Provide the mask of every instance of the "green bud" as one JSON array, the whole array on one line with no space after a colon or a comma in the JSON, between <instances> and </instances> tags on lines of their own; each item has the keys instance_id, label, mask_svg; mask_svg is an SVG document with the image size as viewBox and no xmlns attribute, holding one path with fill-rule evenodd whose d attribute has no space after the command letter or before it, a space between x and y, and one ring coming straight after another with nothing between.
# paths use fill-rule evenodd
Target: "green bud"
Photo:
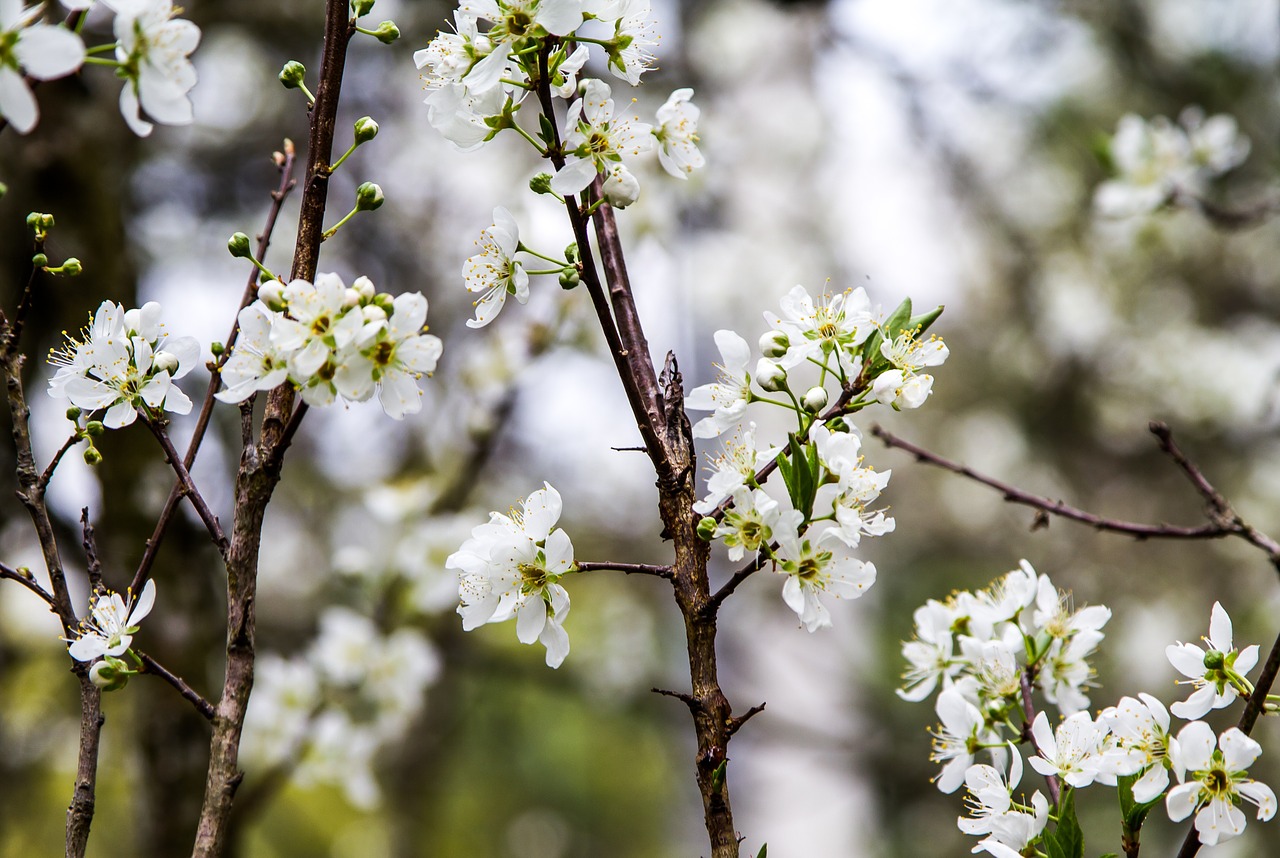
<instances>
[{"instance_id":1,"label":"green bud","mask_svg":"<svg viewBox=\"0 0 1280 858\"><path fill-rule=\"evenodd\" d=\"M83 270L81 262L76 257L70 257L59 267L59 273L68 276L77 276L81 274Z\"/></svg>"},{"instance_id":2,"label":"green bud","mask_svg":"<svg viewBox=\"0 0 1280 858\"><path fill-rule=\"evenodd\" d=\"M48 258L46 254L42 253L38 253L32 256L32 265L37 268L45 268L48 264Z\"/></svg>"},{"instance_id":3,"label":"green bud","mask_svg":"<svg viewBox=\"0 0 1280 858\"><path fill-rule=\"evenodd\" d=\"M65 415L67 419L74 422L78 420L82 412L80 408L75 406L71 406L66 410Z\"/></svg>"},{"instance_id":4,"label":"green bud","mask_svg":"<svg viewBox=\"0 0 1280 858\"><path fill-rule=\"evenodd\" d=\"M4 183L0 181L0 199L6 194L8 190L8 186Z\"/></svg>"},{"instance_id":5,"label":"green bud","mask_svg":"<svg viewBox=\"0 0 1280 858\"><path fill-rule=\"evenodd\" d=\"M224 353L226 348L224 344L217 341L215 341L210 344L210 349L211 353L215 358L219 357Z\"/></svg>"},{"instance_id":6,"label":"green bud","mask_svg":"<svg viewBox=\"0 0 1280 858\"><path fill-rule=\"evenodd\" d=\"M357 120L354 125L354 136L356 144L361 144L369 141L375 138L379 130L379 124L369 116L364 116Z\"/></svg>"},{"instance_id":7,"label":"green bud","mask_svg":"<svg viewBox=\"0 0 1280 858\"><path fill-rule=\"evenodd\" d=\"M375 0L352 0L351 6L354 16L358 18L370 13L375 4Z\"/></svg>"},{"instance_id":8,"label":"green bud","mask_svg":"<svg viewBox=\"0 0 1280 858\"><path fill-rule=\"evenodd\" d=\"M25 220L28 227L38 232L50 230L54 225L54 217L50 214L38 212L30 212Z\"/></svg>"},{"instance_id":9,"label":"green bud","mask_svg":"<svg viewBox=\"0 0 1280 858\"><path fill-rule=\"evenodd\" d=\"M700 519L697 528L697 534L703 541L710 542L713 540L715 531L717 527L717 521L713 518L709 516Z\"/></svg>"},{"instance_id":10,"label":"green bud","mask_svg":"<svg viewBox=\"0 0 1280 858\"><path fill-rule=\"evenodd\" d=\"M804 409L810 413L816 414L826 407L828 400L828 395L826 389L820 386L813 386L804 395L802 402Z\"/></svg>"},{"instance_id":11,"label":"green bud","mask_svg":"<svg viewBox=\"0 0 1280 858\"><path fill-rule=\"evenodd\" d=\"M356 201L356 211L370 211L375 210L383 204L384 200L383 192L379 185L371 182L364 182L357 188Z\"/></svg>"},{"instance_id":12,"label":"green bud","mask_svg":"<svg viewBox=\"0 0 1280 858\"><path fill-rule=\"evenodd\" d=\"M545 172L540 172L530 179L529 184L530 189L536 194L543 195L551 193L551 186L552 174Z\"/></svg>"},{"instance_id":13,"label":"green bud","mask_svg":"<svg viewBox=\"0 0 1280 858\"><path fill-rule=\"evenodd\" d=\"M722 792L725 784L728 759L721 761L712 774L711 783L711 789L714 794L718 794Z\"/></svg>"},{"instance_id":14,"label":"green bud","mask_svg":"<svg viewBox=\"0 0 1280 858\"><path fill-rule=\"evenodd\" d=\"M300 88L305 78L306 69L303 64L295 60L291 60L285 63L278 77L281 83L288 89Z\"/></svg>"},{"instance_id":15,"label":"green bud","mask_svg":"<svg viewBox=\"0 0 1280 858\"><path fill-rule=\"evenodd\" d=\"M258 299L270 309L277 312L284 310L286 305L284 298L284 285L278 280L267 280L258 287L257 294Z\"/></svg>"},{"instance_id":16,"label":"green bud","mask_svg":"<svg viewBox=\"0 0 1280 858\"><path fill-rule=\"evenodd\" d=\"M774 359L782 357L788 351L790 344L788 336L784 331L768 331L759 339L759 348L764 357Z\"/></svg>"},{"instance_id":17,"label":"green bud","mask_svg":"<svg viewBox=\"0 0 1280 858\"><path fill-rule=\"evenodd\" d=\"M102 421L96 420L91 420L87 422L85 429L85 434L91 437L101 437L106 431L105 425Z\"/></svg>"},{"instance_id":18,"label":"green bud","mask_svg":"<svg viewBox=\"0 0 1280 858\"><path fill-rule=\"evenodd\" d=\"M389 293L382 292L375 295L372 300L372 304L379 307L389 315L394 313L394 297Z\"/></svg>"},{"instance_id":19,"label":"green bud","mask_svg":"<svg viewBox=\"0 0 1280 858\"><path fill-rule=\"evenodd\" d=\"M244 232L236 232L230 238L227 245L229 253L236 258L252 258L252 251L249 237Z\"/></svg>"},{"instance_id":20,"label":"green bud","mask_svg":"<svg viewBox=\"0 0 1280 858\"><path fill-rule=\"evenodd\" d=\"M101 463L103 456L96 447L90 446L84 452L83 457L85 462L91 466L95 466Z\"/></svg>"},{"instance_id":21,"label":"green bud","mask_svg":"<svg viewBox=\"0 0 1280 858\"><path fill-rule=\"evenodd\" d=\"M849 431L849 426L841 415L828 420L823 424L833 433Z\"/></svg>"},{"instance_id":22,"label":"green bud","mask_svg":"<svg viewBox=\"0 0 1280 858\"><path fill-rule=\"evenodd\" d=\"M571 263L577 263L581 259L578 247L576 243L572 243L566 247L564 253L567 261Z\"/></svg>"},{"instance_id":23,"label":"green bud","mask_svg":"<svg viewBox=\"0 0 1280 858\"><path fill-rule=\"evenodd\" d=\"M378 28L373 31L373 35L384 44L390 44L400 38L400 32L397 26L393 21L385 20L379 24Z\"/></svg>"},{"instance_id":24,"label":"green bud","mask_svg":"<svg viewBox=\"0 0 1280 858\"><path fill-rule=\"evenodd\" d=\"M1211 649L1204 654L1203 662L1207 670L1221 670L1225 664L1225 657L1223 653L1216 650Z\"/></svg>"},{"instance_id":25,"label":"green bud","mask_svg":"<svg viewBox=\"0 0 1280 858\"><path fill-rule=\"evenodd\" d=\"M566 267L561 272L559 276L559 283L562 289L566 290L570 290L578 286L580 282L580 276L578 270L574 267Z\"/></svg>"},{"instance_id":26,"label":"green bud","mask_svg":"<svg viewBox=\"0 0 1280 858\"><path fill-rule=\"evenodd\" d=\"M132 673L124 662L111 656L106 656L91 667L90 672L90 679L95 686L104 691L114 691L125 687Z\"/></svg>"}]
</instances>

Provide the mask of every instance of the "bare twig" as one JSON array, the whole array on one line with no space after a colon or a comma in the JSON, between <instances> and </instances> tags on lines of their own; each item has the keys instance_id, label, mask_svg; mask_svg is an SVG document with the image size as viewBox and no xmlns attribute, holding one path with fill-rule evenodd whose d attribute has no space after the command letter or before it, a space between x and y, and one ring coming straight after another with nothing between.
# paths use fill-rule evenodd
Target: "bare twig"
<instances>
[{"instance_id":1,"label":"bare twig","mask_svg":"<svg viewBox=\"0 0 1280 858\"><path fill-rule=\"evenodd\" d=\"M614 570L621 571L627 574L645 574L667 579L672 578L673 572L671 566L629 563L607 562L580 562L576 564L579 571Z\"/></svg>"},{"instance_id":2,"label":"bare twig","mask_svg":"<svg viewBox=\"0 0 1280 858\"><path fill-rule=\"evenodd\" d=\"M183 492L190 500L209 533L220 553L225 557L228 551L229 544L218 520L201 495L163 426L140 408L140 415L165 452L166 459L175 472L183 488Z\"/></svg>"},{"instance_id":3,"label":"bare twig","mask_svg":"<svg viewBox=\"0 0 1280 858\"><path fill-rule=\"evenodd\" d=\"M42 492L46 489L57 467L64 456L70 449L82 439L78 433L70 436L62 445L52 458L39 478L37 484Z\"/></svg>"},{"instance_id":4,"label":"bare twig","mask_svg":"<svg viewBox=\"0 0 1280 858\"><path fill-rule=\"evenodd\" d=\"M756 572L763 568L768 560L767 556L762 552L757 555L756 559L739 570L710 598L706 609L712 612L716 611L726 598L736 590L739 585Z\"/></svg>"},{"instance_id":5,"label":"bare twig","mask_svg":"<svg viewBox=\"0 0 1280 858\"><path fill-rule=\"evenodd\" d=\"M100 556L97 546L94 530L90 522L88 507L83 507L81 516L82 530L82 546L84 550L86 559L87 575L91 590L96 591L103 585L103 580Z\"/></svg>"},{"instance_id":6,"label":"bare twig","mask_svg":"<svg viewBox=\"0 0 1280 858\"><path fill-rule=\"evenodd\" d=\"M6 579L15 581L23 586L45 602L56 613L53 596L43 589L28 572L11 567L0 562L0 579Z\"/></svg>"},{"instance_id":7,"label":"bare twig","mask_svg":"<svg viewBox=\"0 0 1280 858\"><path fill-rule=\"evenodd\" d=\"M176 689L184 699L188 700L202 717L211 722L215 719L215 709L206 699L193 689L180 677L170 671L150 656L135 647L133 651L143 663L145 673L154 675L162 679Z\"/></svg>"},{"instance_id":8,"label":"bare twig","mask_svg":"<svg viewBox=\"0 0 1280 858\"><path fill-rule=\"evenodd\" d=\"M766 703L762 703L749 709L741 716L736 716L730 719L728 727L728 735L732 736L753 717L766 709Z\"/></svg>"}]
</instances>

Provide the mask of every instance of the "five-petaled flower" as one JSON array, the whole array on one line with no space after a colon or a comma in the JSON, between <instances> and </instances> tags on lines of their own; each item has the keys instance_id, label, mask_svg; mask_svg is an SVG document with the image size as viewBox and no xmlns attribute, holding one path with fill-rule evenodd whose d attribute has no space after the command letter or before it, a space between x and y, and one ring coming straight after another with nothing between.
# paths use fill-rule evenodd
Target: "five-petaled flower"
<instances>
[{"instance_id":1,"label":"five-petaled flower","mask_svg":"<svg viewBox=\"0 0 1280 858\"><path fill-rule=\"evenodd\" d=\"M1246 777L1247 769L1261 753L1260 745L1234 726L1215 739L1212 729L1203 721L1194 721L1184 727L1170 746L1170 755L1174 770L1181 782L1166 795L1166 809L1171 819L1177 823L1196 811L1195 828L1202 844L1213 845L1239 835L1246 825L1245 816L1236 806L1242 798L1258 806L1258 820L1270 820L1276 812L1276 796L1269 786Z\"/></svg>"},{"instance_id":2,"label":"five-petaled flower","mask_svg":"<svg viewBox=\"0 0 1280 858\"><path fill-rule=\"evenodd\" d=\"M155 601L155 585L153 580L148 580L135 605L131 591L127 600L114 592L103 590L94 594L89 615L82 621L76 639L68 641L68 653L77 661L86 662L105 656L114 657L122 655L128 651L139 624L151 611Z\"/></svg>"}]
</instances>

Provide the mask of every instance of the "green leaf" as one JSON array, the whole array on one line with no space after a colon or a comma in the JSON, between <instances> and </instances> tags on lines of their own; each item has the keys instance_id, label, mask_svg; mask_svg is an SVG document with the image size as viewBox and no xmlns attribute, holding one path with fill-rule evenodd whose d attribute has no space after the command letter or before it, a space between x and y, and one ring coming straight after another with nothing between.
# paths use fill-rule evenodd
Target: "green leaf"
<instances>
[{"instance_id":1,"label":"green leaf","mask_svg":"<svg viewBox=\"0 0 1280 858\"><path fill-rule=\"evenodd\" d=\"M790 433L789 461L791 472L791 480L787 481L787 486L794 508L802 512L805 522L811 518L813 505L819 481L820 466L817 459L816 446L801 441L795 433Z\"/></svg>"},{"instance_id":2,"label":"green leaf","mask_svg":"<svg viewBox=\"0 0 1280 858\"><path fill-rule=\"evenodd\" d=\"M904 330L908 328L912 312L912 304L910 298L905 298L887 319L883 326L888 338L895 338Z\"/></svg>"},{"instance_id":3,"label":"green leaf","mask_svg":"<svg viewBox=\"0 0 1280 858\"><path fill-rule=\"evenodd\" d=\"M1083 834L1076 817L1074 802L1074 790L1068 786L1064 785L1058 808L1058 821L1054 831L1044 837L1045 850L1049 858L1083 858L1084 850L1084 841Z\"/></svg>"},{"instance_id":4,"label":"green leaf","mask_svg":"<svg viewBox=\"0 0 1280 858\"><path fill-rule=\"evenodd\" d=\"M925 313L911 317L907 323L907 328L922 333L928 329L940 316L944 309L944 305L940 305L934 309Z\"/></svg>"},{"instance_id":5,"label":"green leaf","mask_svg":"<svg viewBox=\"0 0 1280 858\"><path fill-rule=\"evenodd\" d=\"M554 127L545 114L539 114L540 136L543 141L549 148L555 139Z\"/></svg>"},{"instance_id":6,"label":"green leaf","mask_svg":"<svg viewBox=\"0 0 1280 858\"><path fill-rule=\"evenodd\" d=\"M762 846L761 850L757 854L756 858L767 858L767 843Z\"/></svg>"}]
</instances>

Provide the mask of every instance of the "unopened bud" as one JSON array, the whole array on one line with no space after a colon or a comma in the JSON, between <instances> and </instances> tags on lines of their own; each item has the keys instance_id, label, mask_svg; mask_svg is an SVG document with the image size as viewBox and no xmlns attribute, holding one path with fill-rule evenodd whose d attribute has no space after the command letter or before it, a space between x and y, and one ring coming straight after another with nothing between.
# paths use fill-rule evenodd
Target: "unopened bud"
<instances>
[{"instance_id":1,"label":"unopened bud","mask_svg":"<svg viewBox=\"0 0 1280 858\"><path fill-rule=\"evenodd\" d=\"M360 292L352 287L347 287L344 292L343 309L350 309L360 304L361 300Z\"/></svg>"},{"instance_id":2,"label":"unopened bud","mask_svg":"<svg viewBox=\"0 0 1280 858\"><path fill-rule=\"evenodd\" d=\"M353 282L352 286L358 293L363 301L367 301L373 299L376 293L376 289L374 285L367 276L361 275Z\"/></svg>"},{"instance_id":3,"label":"unopened bud","mask_svg":"<svg viewBox=\"0 0 1280 858\"><path fill-rule=\"evenodd\" d=\"M216 358L220 357L225 351L225 345L221 342L215 341L210 344L211 354Z\"/></svg>"},{"instance_id":4,"label":"unopened bud","mask_svg":"<svg viewBox=\"0 0 1280 858\"><path fill-rule=\"evenodd\" d=\"M77 276L81 274L83 270L81 262L76 257L72 257L65 260L63 264L59 266L58 273L68 276Z\"/></svg>"},{"instance_id":5,"label":"unopened bud","mask_svg":"<svg viewBox=\"0 0 1280 858\"><path fill-rule=\"evenodd\" d=\"M1203 660L1204 666L1209 670L1221 670L1225 664L1225 656L1221 651L1210 649L1205 654Z\"/></svg>"},{"instance_id":6,"label":"unopened bud","mask_svg":"<svg viewBox=\"0 0 1280 858\"><path fill-rule=\"evenodd\" d=\"M372 31L372 35L384 44L390 44L400 38L400 32L398 26L392 21L386 20L381 22L376 30Z\"/></svg>"},{"instance_id":7,"label":"unopened bud","mask_svg":"<svg viewBox=\"0 0 1280 858\"><path fill-rule=\"evenodd\" d=\"M545 172L540 172L530 179L529 184L530 189L536 194L542 195L551 193L551 186L552 174Z\"/></svg>"},{"instance_id":8,"label":"unopened bud","mask_svg":"<svg viewBox=\"0 0 1280 858\"><path fill-rule=\"evenodd\" d=\"M159 371L166 371L171 374L179 367L179 361L176 355L164 351L154 353L153 362L153 367Z\"/></svg>"},{"instance_id":9,"label":"unopened bud","mask_svg":"<svg viewBox=\"0 0 1280 858\"><path fill-rule=\"evenodd\" d=\"M91 437L100 437L105 433L106 429L105 425L102 421L96 420L91 420L87 422L85 429L85 434Z\"/></svg>"},{"instance_id":10,"label":"unopened bud","mask_svg":"<svg viewBox=\"0 0 1280 858\"><path fill-rule=\"evenodd\" d=\"M368 304L361 308L361 313L365 323L385 321L388 317L387 311L375 304Z\"/></svg>"},{"instance_id":11,"label":"unopened bud","mask_svg":"<svg viewBox=\"0 0 1280 858\"><path fill-rule=\"evenodd\" d=\"M227 245L229 253L236 258L252 258L252 251L249 237L244 232L236 232L230 238Z\"/></svg>"},{"instance_id":12,"label":"unopened bud","mask_svg":"<svg viewBox=\"0 0 1280 858\"><path fill-rule=\"evenodd\" d=\"M764 357L774 359L784 356L788 350L790 345L789 338L785 332L775 330L764 333L759 340L759 348Z\"/></svg>"},{"instance_id":13,"label":"unopened bud","mask_svg":"<svg viewBox=\"0 0 1280 858\"><path fill-rule=\"evenodd\" d=\"M375 210L383 204L385 198L382 190L379 185L371 182L364 182L357 188L356 201L356 210L361 211L370 211Z\"/></svg>"},{"instance_id":14,"label":"unopened bud","mask_svg":"<svg viewBox=\"0 0 1280 858\"><path fill-rule=\"evenodd\" d=\"M279 151L272 152L272 160L276 167L283 168L286 162L286 157L284 153Z\"/></svg>"},{"instance_id":15,"label":"unopened bud","mask_svg":"<svg viewBox=\"0 0 1280 858\"><path fill-rule=\"evenodd\" d=\"M828 400L828 395L826 389L820 386L814 386L805 393L802 402L804 409L810 413L816 414L826 407Z\"/></svg>"},{"instance_id":16,"label":"unopened bud","mask_svg":"<svg viewBox=\"0 0 1280 858\"><path fill-rule=\"evenodd\" d=\"M384 292L376 294L372 300L373 304L381 308L389 315L394 313L394 299L392 295Z\"/></svg>"},{"instance_id":17,"label":"unopened bud","mask_svg":"<svg viewBox=\"0 0 1280 858\"><path fill-rule=\"evenodd\" d=\"M33 254L32 261L33 268L45 268L48 264L48 258L46 254L42 253Z\"/></svg>"},{"instance_id":18,"label":"unopened bud","mask_svg":"<svg viewBox=\"0 0 1280 858\"><path fill-rule=\"evenodd\" d=\"M351 7L355 17L361 17L370 13L374 6L375 0L352 0Z\"/></svg>"},{"instance_id":19,"label":"unopened bud","mask_svg":"<svg viewBox=\"0 0 1280 858\"><path fill-rule=\"evenodd\" d=\"M90 446L84 451L83 458L86 463L91 466L95 466L101 463L103 456L96 447Z\"/></svg>"},{"instance_id":20,"label":"unopened bud","mask_svg":"<svg viewBox=\"0 0 1280 858\"><path fill-rule=\"evenodd\" d=\"M286 304L284 297L284 284L277 280L268 280L259 286L257 292L258 299L271 310L277 312L284 311Z\"/></svg>"},{"instance_id":21,"label":"unopened bud","mask_svg":"<svg viewBox=\"0 0 1280 858\"><path fill-rule=\"evenodd\" d=\"M567 261L574 264L580 260L580 256L578 246L576 242L568 245L565 249L564 254Z\"/></svg>"},{"instance_id":22,"label":"unopened bud","mask_svg":"<svg viewBox=\"0 0 1280 858\"><path fill-rule=\"evenodd\" d=\"M82 411L79 407L71 406L66 410L65 415L68 420L74 421L78 421L78 419L81 415Z\"/></svg>"},{"instance_id":23,"label":"unopened bud","mask_svg":"<svg viewBox=\"0 0 1280 858\"><path fill-rule=\"evenodd\" d=\"M700 519L697 528L697 534L703 541L710 542L713 540L715 531L717 527L717 521L713 518L709 516Z\"/></svg>"},{"instance_id":24,"label":"unopened bud","mask_svg":"<svg viewBox=\"0 0 1280 858\"><path fill-rule=\"evenodd\" d=\"M357 120L354 125L354 139L357 144L362 144L371 140L377 136L379 129L378 123L369 116L364 116Z\"/></svg>"},{"instance_id":25,"label":"unopened bud","mask_svg":"<svg viewBox=\"0 0 1280 858\"><path fill-rule=\"evenodd\" d=\"M566 290L570 290L576 287L580 284L580 278L579 271L574 267L567 267L561 270L559 277L559 283L562 289Z\"/></svg>"},{"instance_id":26,"label":"unopened bud","mask_svg":"<svg viewBox=\"0 0 1280 858\"><path fill-rule=\"evenodd\" d=\"M766 359L761 359L757 365L756 379L761 388L767 391L774 392L785 389L787 375L785 370L780 366Z\"/></svg>"},{"instance_id":27,"label":"unopened bud","mask_svg":"<svg viewBox=\"0 0 1280 858\"><path fill-rule=\"evenodd\" d=\"M286 88L290 89L299 88L305 79L306 69L303 64L295 60L290 60L284 64L278 77L280 81Z\"/></svg>"},{"instance_id":28,"label":"unopened bud","mask_svg":"<svg viewBox=\"0 0 1280 858\"><path fill-rule=\"evenodd\" d=\"M606 201L615 208L622 209L635 202L638 198L640 190L639 182L631 172L623 165L619 164L611 169L603 182L602 189Z\"/></svg>"},{"instance_id":29,"label":"unopened bud","mask_svg":"<svg viewBox=\"0 0 1280 858\"><path fill-rule=\"evenodd\" d=\"M90 680L98 688L104 691L114 691L125 687L131 674L126 664L118 659L108 656L95 663L90 670Z\"/></svg>"}]
</instances>

